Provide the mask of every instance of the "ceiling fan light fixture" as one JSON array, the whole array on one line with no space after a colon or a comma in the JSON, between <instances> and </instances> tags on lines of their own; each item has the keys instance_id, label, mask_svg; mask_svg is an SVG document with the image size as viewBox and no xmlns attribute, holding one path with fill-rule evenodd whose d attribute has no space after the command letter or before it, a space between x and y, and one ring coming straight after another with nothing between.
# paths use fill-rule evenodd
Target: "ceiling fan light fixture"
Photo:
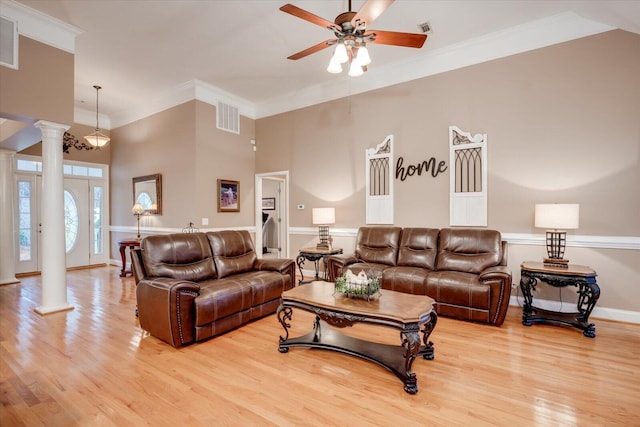
<instances>
[{"instance_id":1,"label":"ceiling fan light fixture","mask_svg":"<svg viewBox=\"0 0 640 427\"><path fill-rule=\"evenodd\" d=\"M353 60L355 61L352 61L349 70L348 75L352 77L362 76L364 72L361 65L359 64L357 60Z\"/></svg>"},{"instance_id":2,"label":"ceiling fan light fixture","mask_svg":"<svg viewBox=\"0 0 640 427\"><path fill-rule=\"evenodd\" d=\"M110 138L100 132L99 125L98 100L98 93L101 88L98 84L93 86L96 90L96 128L94 132L84 137L87 142L93 147L100 148L106 145L110 140Z\"/></svg>"},{"instance_id":3,"label":"ceiling fan light fixture","mask_svg":"<svg viewBox=\"0 0 640 427\"><path fill-rule=\"evenodd\" d=\"M356 57L356 61L362 66L366 66L370 64L371 63L371 59L368 50L363 42L361 46L358 49Z\"/></svg>"},{"instance_id":4,"label":"ceiling fan light fixture","mask_svg":"<svg viewBox=\"0 0 640 427\"><path fill-rule=\"evenodd\" d=\"M343 42L339 42L336 46L332 60L334 60L341 64L344 63L348 62L349 58L346 47Z\"/></svg>"},{"instance_id":5,"label":"ceiling fan light fixture","mask_svg":"<svg viewBox=\"0 0 640 427\"><path fill-rule=\"evenodd\" d=\"M328 73L337 74L342 72L342 67L339 61L338 61L333 57L332 57L327 68Z\"/></svg>"}]
</instances>

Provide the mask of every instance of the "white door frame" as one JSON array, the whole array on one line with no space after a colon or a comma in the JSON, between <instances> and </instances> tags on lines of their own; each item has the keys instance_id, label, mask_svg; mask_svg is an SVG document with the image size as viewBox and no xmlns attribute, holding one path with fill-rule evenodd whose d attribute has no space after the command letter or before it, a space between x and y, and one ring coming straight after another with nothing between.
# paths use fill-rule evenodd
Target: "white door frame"
<instances>
[{"instance_id":1,"label":"white door frame","mask_svg":"<svg viewBox=\"0 0 640 427\"><path fill-rule=\"evenodd\" d=\"M262 258L262 249L263 245L262 238L263 231L262 222L262 200L263 194L262 187L263 179L277 179L283 182L281 197L280 213L282 221L280 225L280 237L281 253L283 258L290 258L289 225L289 170L284 171L279 171L255 174L255 237L256 251L259 258Z\"/></svg>"}]
</instances>

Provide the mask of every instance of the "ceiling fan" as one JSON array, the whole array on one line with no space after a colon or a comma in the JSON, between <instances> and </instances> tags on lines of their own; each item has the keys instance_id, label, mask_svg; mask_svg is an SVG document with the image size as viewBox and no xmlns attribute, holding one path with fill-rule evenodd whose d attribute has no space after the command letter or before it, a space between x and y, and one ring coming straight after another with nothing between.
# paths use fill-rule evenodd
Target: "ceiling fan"
<instances>
[{"instance_id":1,"label":"ceiling fan","mask_svg":"<svg viewBox=\"0 0 640 427\"><path fill-rule=\"evenodd\" d=\"M366 0L357 12L351 11L351 0L348 1L349 11L339 14L332 23L327 20L291 4L285 4L279 10L333 31L334 37L287 57L295 61L334 45L336 48L327 69L330 73L338 73L342 71L341 64L350 62L349 76L361 75L371 61L366 47L368 43L421 48L427 38L427 35L399 32L367 29L369 25L383 13L395 0Z\"/></svg>"}]
</instances>

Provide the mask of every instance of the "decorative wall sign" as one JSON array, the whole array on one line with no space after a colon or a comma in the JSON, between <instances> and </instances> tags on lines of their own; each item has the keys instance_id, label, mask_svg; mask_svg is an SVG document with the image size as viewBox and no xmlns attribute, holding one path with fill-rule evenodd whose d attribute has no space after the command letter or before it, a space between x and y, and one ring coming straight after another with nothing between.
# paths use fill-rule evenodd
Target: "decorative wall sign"
<instances>
[{"instance_id":1,"label":"decorative wall sign","mask_svg":"<svg viewBox=\"0 0 640 427\"><path fill-rule=\"evenodd\" d=\"M240 185L239 181L226 180L218 179L217 182L218 212L240 212Z\"/></svg>"},{"instance_id":2,"label":"decorative wall sign","mask_svg":"<svg viewBox=\"0 0 640 427\"><path fill-rule=\"evenodd\" d=\"M416 174L420 177L424 171L425 175L430 173L433 178L437 177L437 175L447 170L446 161L441 161L436 164L437 160L432 156L429 160L425 160L415 165L410 164L404 167L404 157L399 157L396 164L396 179L403 181L409 176Z\"/></svg>"}]
</instances>

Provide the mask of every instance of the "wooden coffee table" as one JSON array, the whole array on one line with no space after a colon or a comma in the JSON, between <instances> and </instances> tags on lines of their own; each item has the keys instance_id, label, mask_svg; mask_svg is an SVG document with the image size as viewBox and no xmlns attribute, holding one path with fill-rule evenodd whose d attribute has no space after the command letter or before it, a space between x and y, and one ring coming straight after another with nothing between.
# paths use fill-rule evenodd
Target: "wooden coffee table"
<instances>
[{"instance_id":1,"label":"wooden coffee table","mask_svg":"<svg viewBox=\"0 0 640 427\"><path fill-rule=\"evenodd\" d=\"M428 339L437 322L437 313L431 308L435 301L429 297L382 290L379 298L371 301L350 298L334 293L334 283L315 281L309 284L296 287L283 293L281 304L277 311L277 316L285 331L285 336L279 336L279 352L287 353L290 347L309 347L336 351L365 359L378 364L394 373L404 384L404 389L407 393L414 394L418 391L416 375L411 370L414 359L420 355L429 360L434 359L434 345ZM324 323L335 327L342 328L359 323L364 323L400 329L400 345L391 345L367 341L345 335L331 328L321 328ZM297 308L316 314L313 330L306 335L289 338L293 308ZM422 341L418 333L422 331Z\"/></svg>"}]
</instances>

